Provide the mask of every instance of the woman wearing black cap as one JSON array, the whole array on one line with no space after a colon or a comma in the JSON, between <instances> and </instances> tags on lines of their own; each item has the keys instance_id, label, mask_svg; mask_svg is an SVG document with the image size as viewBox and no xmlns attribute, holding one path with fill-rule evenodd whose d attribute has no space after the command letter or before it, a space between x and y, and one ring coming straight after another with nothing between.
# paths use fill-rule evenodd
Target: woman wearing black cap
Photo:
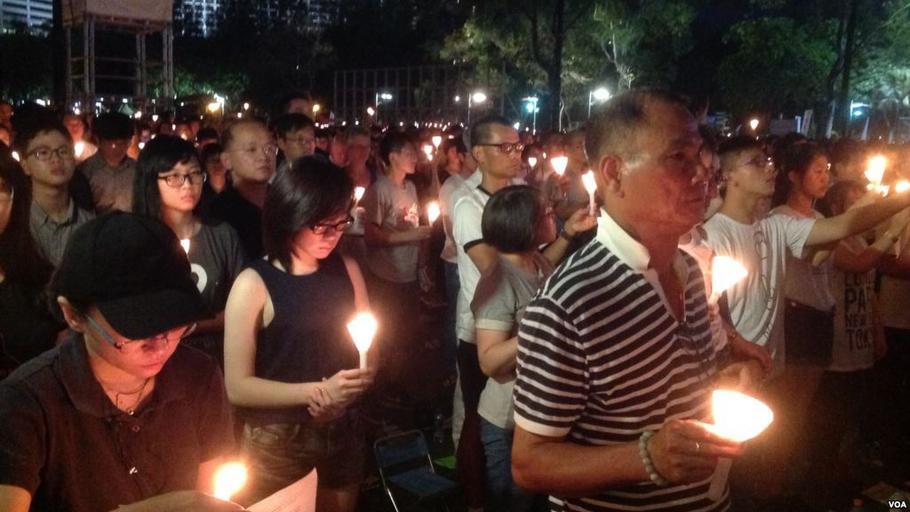
<instances>
[{"instance_id":1,"label":"woman wearing black cap","mask_svg":"<svg viewBox=\"0 0 910 512\"><path fill-rule=\"evenodd\" d=\"M215 364L200 353L178 345L191 332L196 322L209 316L193 283L186 257L171 229L155 219L117 212L87 222L74 233L49 287L69 327L79 335L23 365L0 384L0 511L47 510L94 511L115 509L125 504L124 510L173 510L182 505L191 510L237 510L238 506L196 493L212 488L212 472L232 447L232 423L221 376Z\"/></svg>"}]
</instances>

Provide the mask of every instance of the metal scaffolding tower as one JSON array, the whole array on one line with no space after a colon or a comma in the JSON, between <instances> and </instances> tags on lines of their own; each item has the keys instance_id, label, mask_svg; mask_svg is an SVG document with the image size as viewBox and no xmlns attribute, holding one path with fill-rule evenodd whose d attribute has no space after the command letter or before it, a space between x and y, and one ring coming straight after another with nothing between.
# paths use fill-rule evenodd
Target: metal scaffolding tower
<instances>
[{"instance_id":1,"label":"metal scaffolding tower","mask_svg":"<svg viewBox=\"0 0 910 512\"><path fill-rule=\"evenodd\" d=\"M129 102L139 105L146 103L150 96L160 98L158 104L171 102L174 95L173 34L172 20L173 0L62 0L63 17L66 45L66 99L68 108L80 102L82 111L93 111L100 99ZM149 53L155 54L159 59L149 59Z\"/></svg>"}]
</instances>

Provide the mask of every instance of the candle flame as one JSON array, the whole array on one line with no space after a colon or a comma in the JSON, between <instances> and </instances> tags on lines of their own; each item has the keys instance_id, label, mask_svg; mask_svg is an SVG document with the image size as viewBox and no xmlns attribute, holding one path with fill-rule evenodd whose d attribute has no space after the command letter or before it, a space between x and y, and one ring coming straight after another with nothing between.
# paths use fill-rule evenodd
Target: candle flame
<instances>
[{"instance_id":1,"label":"candle flame","mask_svg":"<svg viewBox=\"0 0 910 512\"><path fill-rule=\"evenodd\" d=\"M355 201L358 202L362 199L365 193L365 187L360 186L356 186L358 187L355 187L354 192Z\"/></svg>"},{"instance_id":2,"label":"candle flame","mask_svg":"<svg viewBox=\"0 0 910 512\"><path fill-rule=\"evenodd\" d=\"M739 442L744 442L757 436L771 424L774 418L773 411L766 405L757 399L736 391L718 389L712 393L712 406L714 421L712 429L715 433L725 438Z\"/></svg>"},{"instance_id":3,"label":"candle flame","mask_svg":"<svg viewBox=\"0 0 910 512\"><path fill-rule=\"evenodd\" d=\"M434 146L438 149L441 144L442 140L442 137L438 135L434 135L431 139Z\"/></svg>"},{"instance_id":4,"label":"candle flame","mask_svg":"<svg viewBox=\"0 0 910 512\"><path fill-rule=\"evenodd\" d=\"M427 214L428 220L431 225L436 221L440 214L440 208L438 202L432 200L427 206Z\"/></svg>"},{"instance_id":5,"label":"candle flame","mask_svg":"<svg viewBox=\"0 0 910 512\"><path fill-rule=\"evenodd\" d=\"M74 144L74 150L77 157L77 158L81 158L84 152L85 148L85 144L83 141L79 141Z\"/></svg>"},{"instance_id":6,"label":"candle flame","mask_svg":"<svg viewBox=\"0 0 910 512\"><path fill-rule=\"evenodd\" d=\"M910 181L905 180L901 180L895 184L895 192L900 193L902 193L908 190L910 190Z\"/></svg>"},{"instance_id":7,"label":"candle flame","mask_svg":"<svg viewBox=\"0 0 910 512\"><path fill-rule=\"evenodd\" d=\"M190 239L180 239L180 244L184 250L187 255L190 249Z\"/></svg>"},{"instance_id":8,"label":"candle flame","mask_svg":"<svg viewBox=\"0 0 910 512\"><path fill-rule=\"evenodd\" d=\"M583 184L588 193L591 194L596 191L596 182L593 171L589 171L583 174L582 177Z\"/></svg>"},{"instance_id":9,"label":"candle flame","mask_svg":"<svg viewBox=\"0 0 910 512\"><path fill-rule=\"evenodd\" d=\"M232 462L221 465L216 471L214 477L214 496L219 499L226 501L230 501L231 497L245 485L248 477L247 469L245 465L239 462Z\"/></svg>"},{"instance_id":10,"label":"candle flame","mask_svg":"<svg viewBox=\"0 0 910 512\"><path fill-rule=\"evenodd\" d=\"M877 186L881 184L888 162L887 158L882 155L875 155L868 160L866 171L864 173L865 177L869 180L869 182Z\"/></svg>"},{"instance_id":11,"label":"candle flame","mask_svg":"<svg viewBox=\"0 0 910 512\"><path fill-rule=\"evenodd\" d=\"M528 160L527 160L530 167L532 168L536 167L537 162L537 158L532 156L533 157L528 157Z\"/></svg>"},{"instance_id":12,"label":"candle flame","mask_svg":"<svg viewBox=\"0 0 910 512\"><path fill-rule=\"evenodd\" d=\"M18 162L20 162L20 156L18 152L16 151L12 151L11 153L11 157Z\"/></svg>"},{"instance_id":13,"label":"candle flame","mask_svg":"<svg viewBox=\"0 0 910 512\"><path fill-rule=\"evenodd\" d=\"M744 266L740 263L732 258L725 256L717 256L712 259L712 295L719 295L746 277L748 273Z\"/></svg>"},{"instance_id":14,"label":"candle flame","mask_svg":"<svg viewBox=\"0 0 910 512\"><path fill-rule=\"evenodd\" d=\"M347 328L359 352L363 353L369 350L378 327L377 319L370 312L360 312L347 324Z\"/></svg>"},{"instance_id":15,"label":"candle flame","mask_svg":"<svg viewBox=\"0 0 910 512\"><path fill-rule=\"evenodd\" d=\"M426 157L431 158L434 150L433 146L429 144L426 144L422 146L424 153L428 156Z\"/></svg>"},{"instance_id":16,"label":"candle flame","mask_svg":"<svg viewBox=\"0 0 910 512\"><path fill-rule=\"evenodd\" d=\"M565 172L568 162L568 157L564 156L558 156L550 159L551 164L553 168L557 175L562 176Z\"/></svg>"}]
</instances>

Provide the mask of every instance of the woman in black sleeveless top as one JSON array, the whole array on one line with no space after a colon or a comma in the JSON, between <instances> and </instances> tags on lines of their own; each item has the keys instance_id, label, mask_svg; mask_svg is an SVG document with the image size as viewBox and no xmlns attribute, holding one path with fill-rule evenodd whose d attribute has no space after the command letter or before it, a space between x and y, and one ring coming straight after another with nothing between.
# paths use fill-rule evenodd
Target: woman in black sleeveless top
<instances>
[{"instance_id":1,"label":"woman in black sleeveless top","mask_svg":"<svg viewBox=\"0 0 910 512\"><path fill-rule=\"evenodd\" d=\"M372 382L374 370L358 370L358 353L346 330L346 324L357 312L370 309L361 271L354 261L334 251L344 229L349 225L353 187L347 175L321 160L305 157L290 169L279 174L268 191L263 213L264 245L268 256L255 262L237 277L227 302L225 329L225 376L228 396L244 423L242 448L250 468L251 479L241 501L255 502L304 477L315 467L318 474L317 511L354 511L362 475L365 452L363 435L350 405Z\"/></svg>"}]
</instances>

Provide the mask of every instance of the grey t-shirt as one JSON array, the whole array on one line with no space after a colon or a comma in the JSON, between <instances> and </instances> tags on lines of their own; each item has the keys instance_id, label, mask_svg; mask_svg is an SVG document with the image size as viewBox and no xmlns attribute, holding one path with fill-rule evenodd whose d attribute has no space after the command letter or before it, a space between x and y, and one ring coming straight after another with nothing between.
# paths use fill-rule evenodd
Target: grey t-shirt
<instances>
[{"instance_id":1,"label":"grey t-shirt","mask_svg":"<svg viewBox=\"0 0 910 512\"><path fill-rule=\"evenodd\" d=\"M534 258L538 271L533 273L514 265L506 259L502 257L482 275L478 283L471 305L475 320L475 328L506 332L510 338L517 335L519 323L523 316L526 307L536 294L540 286L553 270L552 265L540 253L535 253ZM514 429L512 393L515 378L514 374L507 382L498 382L493 378L488 379L480 398L478 412L484 419L500 428L510 430Z\"/></svg>"},{"instance_id":2,"label":"grey t-shirt","mask_svg":"<svg viewBox=\"0 0 910 512\"><path fill-rule=\"evenodd\" d=\"M214 224L203 224L200 230L190 241L189 258L194 279L205 303L213 313L223 310L234 279L240 272L245 262L245 258L236 231L226 223L222 222Z\"/></svg>"},{"instance_id":3,"label":"grey t-shirt","mask_svg":"<svg viewBox=\"0 0 910 512\"><path fill-rule=\"evenodd\" d=\"M374 224L388 231L403 232L419 227L419 205L415 185L408 180L400 187L385 176L380 176L374 184L368 188L360 204L364 209L364 222ZM367 246L367 261L369 269L373 274L387 281L398 283L409 283L417 280L417 273L419 242L383 247Z\"/></svg>"}]
</instances>

